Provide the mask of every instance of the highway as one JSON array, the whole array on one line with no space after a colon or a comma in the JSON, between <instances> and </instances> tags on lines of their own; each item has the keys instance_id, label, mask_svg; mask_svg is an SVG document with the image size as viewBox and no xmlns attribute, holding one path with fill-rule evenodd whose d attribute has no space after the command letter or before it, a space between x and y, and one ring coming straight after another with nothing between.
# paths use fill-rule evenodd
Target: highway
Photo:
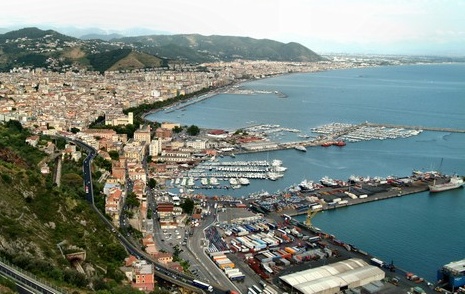
<instances>
[{"instance_id":1,"label":"highway","mask_svg":"<svg viewBox=\"0 0 465 294\"><path fill-rule=\"evenodd\" d=\"M7 265L0 261L0 274L4 275L16 281L16 284L21 293L34 293L55 294L63 293L63 292L53 288L40 282L17 270Z\"/></svg>"}]
</instances>

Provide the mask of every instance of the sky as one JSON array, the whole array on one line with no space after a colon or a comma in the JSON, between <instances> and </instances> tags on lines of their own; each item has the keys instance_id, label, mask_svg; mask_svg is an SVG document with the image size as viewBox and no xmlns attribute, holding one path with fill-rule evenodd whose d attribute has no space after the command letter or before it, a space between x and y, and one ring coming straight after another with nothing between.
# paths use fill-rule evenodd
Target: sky
<instances>
[{"instance_id":1,"label":"sky","mask_svg":"<svg viewBox=\"0 0 465 294\"><path fill-rule=\"evenodd\" d=\"M188 34L244 36L260 39L270 39L282 42L297 42L320 54L329 53L419 54L424 55L446 55L465 56L465 0L292 0L134 0L130 1L90 0L67 1L59 0L16 0L3 2L0 9L0 28L36 26L41 29L54 29L62 27L91 28L98 28L113 32L127 32L131 29L140 28L148 29L165 34Z\"/></svg>"}]
</instances>

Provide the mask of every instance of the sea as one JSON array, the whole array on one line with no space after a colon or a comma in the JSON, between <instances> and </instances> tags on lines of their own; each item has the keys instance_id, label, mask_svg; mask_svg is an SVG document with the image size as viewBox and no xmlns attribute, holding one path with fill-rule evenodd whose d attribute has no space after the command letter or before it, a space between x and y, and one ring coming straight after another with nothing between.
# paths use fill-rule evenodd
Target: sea
<instances>
[{"instance_id":1,"label":"sea","mask_svg":"<svg viewBox=\"0 0 465 294\"><path fill-rule=\"evenodd\" d=\"M169 121L188 126L195 125L202 128L223 129L232 132L252 125L271 124L290 129L298 129L299 133L285 131L270 135L270 140L282 142L303 140L298 134L313 136L312 128L335 122L357 124L365 122L414 126L465 129L465 64L460 63L444 64L425 64L359 68L308 73L291 74L244 82L240 87L256 91L249 95L220 94L171 112L159 111L147 116L148 120L162 122ZM436 282L436 271L445 264L465 258L465 188L433 194L426 192L318 213L312 221L313 225L343 241L352 244L386 262L392 262L398 267L411 272L431 282ZM251 180L251 185L235 190L214 189L197 191L206 195L229 195L240 198L256 192L279 192L306 179L316 181L325 176L337 179L347 179L352 175L378 177L396 176L403 177L411 175L413 170L427 171L436 170L444 174L454 174L465 175L465 133L424 131L418 135L407 138L350 142L344 147L308 147L306 153L294 149L244 154L237 154L235 158L225 157L221 161L280 159L287 168L284 176L276 181L262 180ZM274 90L286 94L287 98L276 96ZM298 216L297 220L304 221L305 216ZM255 90L268 91L259 93Z\"/></svg>"}]
</instances>

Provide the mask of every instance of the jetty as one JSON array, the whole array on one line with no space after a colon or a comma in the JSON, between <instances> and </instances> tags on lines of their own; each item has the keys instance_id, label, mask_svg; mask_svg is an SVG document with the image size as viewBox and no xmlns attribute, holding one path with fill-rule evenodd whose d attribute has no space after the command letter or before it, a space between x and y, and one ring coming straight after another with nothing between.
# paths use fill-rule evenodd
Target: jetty
<instances>
[{"instance_id":1,"label":"jetty","mask_svg":"<svg viewBox=\"0 0 465 294\"><path fill-rule=\"evenodd\" d=\"M461 133L465 133L465 129L445 128L439 127L435 127L415 126L404 125L386 124L380 124L365 122L364 124L368 126L382 127L391 128L399 128L415 130L433 131L438 132L444 132Z\"/></svg>"},{"instance_id":2,"label":"jetty","mask_svg":"<svg viewBox=\"0 0 465 294\"><path fill-rule=\"evenodd\" d=\"M290 216L307 215L311 211L319 211L330 210L376 201L411 195L422 192L429 191L428 187L433 181L448 182L449 176L436 173L429 172L425 173L414 173L409 177L384 179L376 177L364 179L356 182L352 179L347 181L338 181L338 186L334 187L329 187L318 184L316 182L305 180L307 189L294 189L299 186L302 187L303 183L289 188L285 191L277 194L249 195L249 200L255 205L257 209L265 213L276 212ZM313 187L308 188L308 183L313 183Z\"/></svg>"},{"instance_id":3,"label":"jetty","mask_svg":"<svg viewBox=\"0 0 465 294\"><path fill-rule=\"evenodd\" d=\"M365 122L358 124L332 123L312 129L312 132L318 134L318 136L303 140L288 142L271 142L267 141L262 143L258 142L251 144L243 144L239 150L234 152L238 154L289 149L299 146L306 147L325 146L338 145L334 142L342 141L353 142L372 140L383 140L390 139L405 138L418 135L424 131L459 133L465 133L465 129L461 129L434 127L417 126L386 124ZM262 131L261 126L253 126L250 130ZM273 131L268 129L263 133L267 134ZM343 146L346 144L342 144L338 146ZM271 128L267 124L266 127ZM289 130L295 132L297 130ZM277 129L282 130L282 128Z\"/></svg>"}]
</instances>

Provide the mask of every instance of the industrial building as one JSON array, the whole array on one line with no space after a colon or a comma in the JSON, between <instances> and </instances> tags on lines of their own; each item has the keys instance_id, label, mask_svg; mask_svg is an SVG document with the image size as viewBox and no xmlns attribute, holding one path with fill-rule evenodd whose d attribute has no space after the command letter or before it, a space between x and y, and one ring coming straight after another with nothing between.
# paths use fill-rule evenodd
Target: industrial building
<instances>
[{"instance_id":1,"label":"industrial building","mask_svg":"<svg viewBox=\"0 0 465 294\"><path fill-rule=\"evenodd\" d=\"M295 293L309 294L318 293L324 294L333 293L338 293L344 290L360 287L375 281L381 281L385 276L385 272L378 267L371 265L360 259L356 258L350 259L319 267L310 269L303 271L290 274L280 277L280 280Z\"/></svg>"},{"instance_id":2,"label":"industrial building","mask_svg":"<svg viewBox=\"0 0 465 294\"><path fill-rule=\"evenodd\" d=\"M441 281L442 283L446 283L449 288L453 290L465 285L465 259L457 261L455 261L447 264L442 267L438 272L438 281Z\"/></svg>"}]
</instances>

